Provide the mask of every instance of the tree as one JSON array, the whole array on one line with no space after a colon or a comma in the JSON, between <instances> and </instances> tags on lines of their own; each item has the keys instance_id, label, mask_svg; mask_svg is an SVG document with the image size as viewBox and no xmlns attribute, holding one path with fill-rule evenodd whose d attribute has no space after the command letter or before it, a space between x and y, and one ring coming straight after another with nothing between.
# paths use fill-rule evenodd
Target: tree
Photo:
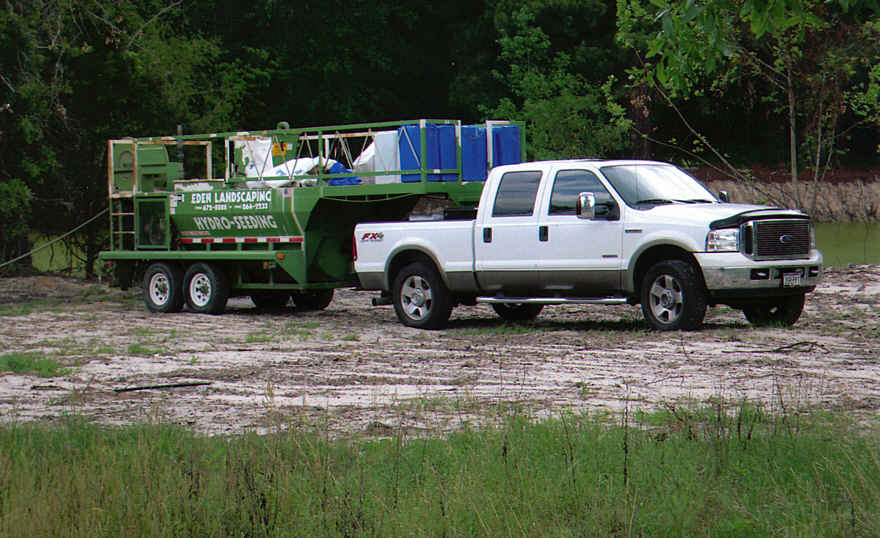
<instances>
[{"instance_id":1,"label":"tree","mask_svg":"<svg viewBox=\"0 0 880 538\"><path fill-rule=\"evenodd\" d=\"M604 3L588 0L575 1L561 0L546 2L510 0L499 4L496 13L500 49L499 60L501 67L492 73L508 88L509 97L503 97L496 106L485 111L490 115L527 121L531 156L540 159L604 156L621 152L630 123L624 117L624 109L616 104L612 94L614 60L613 31L602 32L600 24L606 11ZM573 29L574 21L587 27Z\"/></svg>"},{"instance_id":2,"label":"tree","mask_svg":"<svg viewBox=\"0 0 880 538\"><path fill-rule=\"evenodd\" d=\"M638 0L620 0L618 4L618 38L624 44L638 51L644 63L630 73L634 80L655 87L673 107L675 100L710 94L723 99L730 88L746 80L760 88L761 99L771 102L787 126L788 151L795 205L802 207L804 200L798 189L799 169L806 154L802 142L810 143L815 156L813 163L817 179L823 161L829 164L842 133L860 121L876 121L880 115L880 104L869 100L877 81L870 71L880 58L880 28L870 15L876 11L876 3L851 1L823 2L816 0L735 0L674 2L665 0L650 0L650 6ZM682 116L689 128L701 141L711 147L707 140ZM716 156L727 162L717 150Z\"/></svg>"},{"instance_id":3,"label":"tree","mask_svg":"<svg viewBox=\"0 0 880 538\"><path fill-rule=\"evenodd\" d=\"M212 40L187 34L182 1L122 0L117 2L60 0L22 0L7 3L0 13L1 44L0 69L7 91L6 107L0 118L0 182L11 184L15 179L24 183L32 194L32 229L50 236L65 232L106 208L106 139L172 132L178 122L199 131L230 129L234 115L247 89L247 70L240 65L217 62L220 50ZM92 225L70 239L76 252L82 252L87 274L91 276L97 254L105 244L102 226Z\"/></svg>"}]
</instances>

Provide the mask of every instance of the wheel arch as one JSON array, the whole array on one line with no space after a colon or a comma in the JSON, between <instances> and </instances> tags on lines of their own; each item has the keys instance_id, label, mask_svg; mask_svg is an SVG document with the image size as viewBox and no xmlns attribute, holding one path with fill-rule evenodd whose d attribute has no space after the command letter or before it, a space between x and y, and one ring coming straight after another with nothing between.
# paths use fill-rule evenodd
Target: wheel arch
<instances>
[{"instance_id":1,"label":"wheel arch","mask_svg":"<svg viewBox=\"0 0 880 538\"><path fill-rule=\"evenodd\" d=\"M393 253L390 257L385 269L384 284L386 290L391 290L392 284L397 275L403 268L411 263L420 262L425 263L433 267L440 276L444 283L448 286L447 278L445 273L442 269L442 265L439 263L431 252L415 247L410 246Z\"/></svg>"},{"instance_id":2,"label":"wheel arch","mask_svg":"<svg viewBox=\"0 0 880 538\"><path fill-rule=\"evenodd\" d=\"M701 284L705 288L705 282L702 269L692 252L680 245L667 243L650 245L633 257L626 275L624 282L625 291L633 296L638 297L642 280L649 269L655 264L664 260L679 260L692 265L697 269Z\"/></svg>"}]
</instances>

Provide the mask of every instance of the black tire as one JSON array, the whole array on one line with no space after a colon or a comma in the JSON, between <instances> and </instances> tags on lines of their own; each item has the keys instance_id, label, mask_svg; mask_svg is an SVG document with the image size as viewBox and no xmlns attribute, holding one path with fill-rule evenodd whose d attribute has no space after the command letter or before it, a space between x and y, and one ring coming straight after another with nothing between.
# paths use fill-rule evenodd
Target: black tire
<instances>
[{"instance_id":1,"label":"black tire","mask_svg":"<svg viewBox=\"0 0 880 538\"><path fill-rule=\"evenodd\" d=\"M184 301L182 284L183 278L182 270L178 266L162 262L158 262L150 265L144 274L144 301L147 309L152 312L170 313L178 312L182 309Z\"/></svg>"},{"instance_id":2,"label":"black tire","mask_svg":"<svg viewBox=\"0 0 880 538\"><path fill-rule=\"evenodd\" d=\"M221 314L225 309L229 294L229 287L224 273L217 265L209 263L196 263L189 267L185 274L183 287L185 299L189 309L194 312L212 314Z\"/></svg>"},{"instance_id":3,"label":"black tire","mask_svg":"<svg viewBox=\"0 0 880 538\"><path fill-rule=\"evenodd\" d=\"M319 290L304 292L293 292L292 297L297 309L305 311L324 310L330 305L334 296L334 289L327 289L325 290Z\"/></svg>"},{"instance_id":4,"label":"black tire","mask_svg":"<svg viewBox=\"0 0 880 538\"><path fill-rule=\"evenodd\" d=\"M495 303L491 305L494 310L503 320L517 322L530 321L536 318L543 309L544 305L540 304L524 303Z\"/></svg>"},{"instance_id":5,"label":"black tire","mask_svg":"<svg viewBox=\"0 0 880 538\"><path fill-rule=\"evenodd\" d=\"M290 301L291 297L290 293L280 292L257 292L250 295L251 300L257 308L257 309L270 311L283 309Z\"/></svg>"},{"instance_id":6,"label":"black tire","mask_svg":"<svg viewBox=\"0 0 880 538\"><path fill-rule=\"evenodd\" d=\"M692 264L679 260L669 260L656 263L648 271L643 279L640 299L644 317L657 330L697 330L702 324L707 307L706 294L702 281L696 269Z\"/></svg>"},{"instance_id":7,"label":"black tire","mask_svg":"<svg viewBox=\"0 0 880 538\"><path fill-rule=\"evenodd\" d=\"M399 320L406 326L425 329L441 329L446 327L453 308L452 297L441 277L432 266L422 262L415 262L406 266L396 275L392 288L392 299L395 312Z\"/></svg>"},{"instance_id":8,"label":"black tire","mask_svg":"<svg viewBox=\"0 0 880 538\"><path fill-rule=\"evenodd\" d=\"M794 295L774 298L758 303L743 308L743 312L747 320L755 326L765 326L772 325L791 326L795 324L802 313L805 301L805 294Z\"/></svg>"}]
</instances>

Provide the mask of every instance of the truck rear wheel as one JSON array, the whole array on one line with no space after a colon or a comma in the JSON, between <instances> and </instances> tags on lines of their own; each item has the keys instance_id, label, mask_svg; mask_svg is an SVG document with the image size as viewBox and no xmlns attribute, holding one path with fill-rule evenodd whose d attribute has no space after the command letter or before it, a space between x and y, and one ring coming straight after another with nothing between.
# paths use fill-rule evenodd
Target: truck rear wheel
<instances>
[{"instance_id":1,"label":"truck rear wheel","mask_svg":"<svg viewBox=\"0 0 880 538\"><path fill-rule=\"evenodd\" d=\"M760 302L743 308L743 312L747 320L752 324L756 326L764 326L777 324L784 326L790 326L797 322L803 310L805 299L805 293L795 295L775 298Z\"/></svg>"},{"instance_id":2,"label":"truck rear wheel","mask_svg":"<svg viewBox=\"0 0 880 538\"><path fill-rule=\"evenodd\" d=\"M220 268L214 264L206 263L194 263L187 271L184 278L184 293L187 305L191 311L199 313L218 314L222 313L225 309L229 294L229 288L225 276Z\"/></svg>"},{"instance_id":3,"label":"truck rear wheel","mask_svg":"<svg viewBox=\"0 0 880 538\"><path fill-rule=\"evenodd\" d=\"M171 264L162 262L150 264L144 275L144 299L147 309L152 312L160 312L164 313L179 312L182 308L184 301L182 284L183 274L180 268Z\"/></svg>"},{"instance_id":4,"label":"truck rear wheel","mask_svg":"<svg viewBox=\"0 0 880 538\"><path fill-rule=\"evenodd\" d=\"M680 260L668 260L656 263L648 270L642 282L641 305L645 319L657 330L693 330L701 327L706 311L706 294L695 266Z\"/></svg>"},{"instance_id":5,"label":"truck rear wheel","mask_svg":"<svg viewBox=\"0 0 880 538\"><path fill-rule=\"evenodd\" d=\"M445 327L451 314L452 308L452 298L441 277L434 268L424 262L415 262L404 267L395 277L392 289L392 296L395 312L399 320L406 326L425 329L440 329Z\"/></svg>"},{"instance_id":6,"label":"truck rear wheel","mask_svg":"<svg viewBox=\"0 0 880 538\"><path fill-rule=\"evenodd\" d=\"M279 310L289 303L291 296L289 293L279 292L261 292L250 295L251 300L258 309L263 310Z\"/></svg>"},{"instance_id":7,"label":"truck rear wheel","mask_svg":"<svg viewBox=\"0 0 880 538\"><path fill-rule=\"evenodd\" d=\"M540 304L522 303L495 303L491 306L497 314L504 320L517 322L534 320L543 309L544 305Z\"/></svg>"},{"instance_id":8,"label":"truck rear wheel","mask_svg":"<svg viewBox=\"0 0 880 538\"><path fill-rule=\"evenodd\" d=\"M302 292L295 292L291 295L298 310L323 310L329 306L334 296L334 289L328 289L326 290L321 290Z\"/></svg>"}]
</instances>

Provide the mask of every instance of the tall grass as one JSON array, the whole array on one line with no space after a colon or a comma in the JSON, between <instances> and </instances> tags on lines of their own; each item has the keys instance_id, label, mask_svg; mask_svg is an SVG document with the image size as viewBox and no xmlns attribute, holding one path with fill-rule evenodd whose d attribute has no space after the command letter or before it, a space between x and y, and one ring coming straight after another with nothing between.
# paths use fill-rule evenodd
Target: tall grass
<instances>
[{"instance_id":1,"label":"tall grass","mask_svg":"<svg viewBox=\"0 0 880 538\"><path fill-rule=\"evenodd\" d=\"M651 414L631 413L623 424L595 417L567 415L537 423L513 415L497 428L463 431L444 438L411 439L404 434L377 440L336 440L295 429L262 436L251 434L229 438L203 438L178 427L147 425L107 429L73 419L59 428L19 423L0 428L0 536L371 536L478 535L482 536L783 535L880 535L880 447L875 437L857 433L839 417L804 416L795 431L781 422L785 419L749 406L727 409L718 408L669 409Z\"/></svg>"}]
</instances>

